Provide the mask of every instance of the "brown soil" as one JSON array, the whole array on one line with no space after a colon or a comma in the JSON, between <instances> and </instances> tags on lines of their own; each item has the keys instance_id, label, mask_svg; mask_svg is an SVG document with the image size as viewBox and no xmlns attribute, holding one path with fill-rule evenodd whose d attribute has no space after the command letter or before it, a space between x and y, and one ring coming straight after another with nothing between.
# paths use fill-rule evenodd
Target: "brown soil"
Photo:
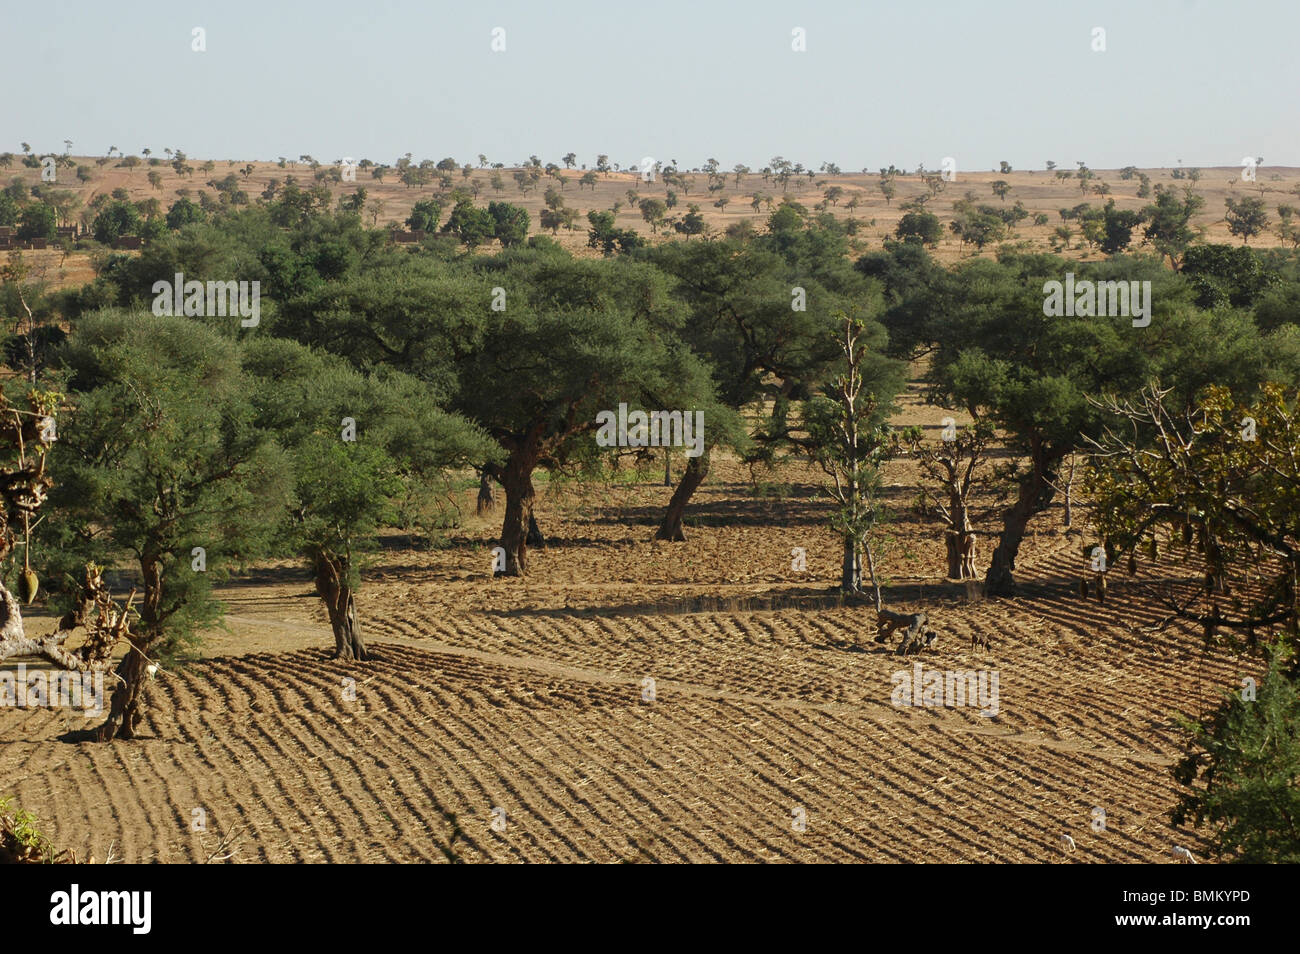
<instances>
[{"instance_id":1,"label":"brown soil","mask_svg":"<svg viewBox=\"0 0 1300 954\"><path fill-rule=\"evenodd\" d=\"M55 710L0 710L0 791L38 815L57 846L128 861L195 862L236 850L234 861L442 861L454 813L463 832L453 848L467 861L728 861L1165 862L1175 841L1204 857L1202 839L1167 824L1175 789L1168 768L1179 754L1175 714L1201 711L1242 676L1233 660L1207 653L1187 629L1150 630L1162 615L1151 594L1157 581L1191 579L1191 569L1162 563L1131 577L1114 574L1106 606L1073 595L1084 562L1082 535L1062 528L1060 505L1037 521L1017 567L1023 595L1013 600L968 601L964 586L944 581L941 532L907 513L917 475L906 461L888 466L888 497L899 514L885 555L887 606L928 613L942 634L936 651L904 661L871 640L875 615L867 606L831 606L839 559L815 471L789 464L781 497L733 461L722 460L691 506L686 543L651 543L658 513L668 500L660 461L633 481L592 486L542 485L539 521L551 538L524 580L489 578L496 523L477 519L467 491L462 526L437 550L390 537L367 576L359 607L378 662L344 665L328 658L332 638L305 571L287 564L267 566L225 591L228 631L209 634L204 658L156 680L144 740L98 745L65 734L95 723ZM928 669L997 669L1001 713L986 719L974 709L896 708L890 675L919 661ZM937 428L943 411L922 404L915 384L897 420ZM791 547L807 548L808 572L791 572ZM992 638L988 654L968 649L973 632ZM206 812L206 834L190 831L194 808ZM1105 832L1091 830L1094 806L1106 811ZM655 679L655 701L642 699L645 678ZM806 831L791 823L796 807L806 812ZM491 825L497 807L506 812L503 832Z\"/></svg>"}]
</instances>

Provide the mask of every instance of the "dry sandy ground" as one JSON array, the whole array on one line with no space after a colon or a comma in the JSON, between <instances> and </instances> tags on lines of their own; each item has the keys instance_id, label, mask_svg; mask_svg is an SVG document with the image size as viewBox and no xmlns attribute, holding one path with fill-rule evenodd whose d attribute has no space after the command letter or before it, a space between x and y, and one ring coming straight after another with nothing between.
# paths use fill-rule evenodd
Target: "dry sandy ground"
<instances>
[{"instance_id":1,"label":"dry sandy ground","mask_svg":"<svg viewBox=\"0 0 1300 954\"><path fill-rule=\"evenodd\" d=\"M1086 201L1099 207L1112 197L1120 209L1139 209L1154 199L1137 197L1138 179L1120 180L1118 170L1097 170L1092 184L1105 181L1113 190L1108 197L1080 191L1077 180L1060 181L1044 170L999 173L958 169L954 180L928 206L944 223L945 235L934 254L948 264L981 254L994 255L994 246L981 253L961 245L946 231L954 201L970 190L979 202L999 207L1004 203L991 192L991 182L1003 179L1012 187L1005 204L1020 200L1032 216L1017 227L1011 240L1047 250L1054 229L1062 223L1057 211ZM253 171L246 177L238 173L250 162L218 160L210 173L201 171L202 159L190 158L195 174L182 178L168 165L116 168L117 158L103 166L95 166L95 157L81 157L77 163L92 167L93 178L81 184L70 169L59 167L55 189L74 191L83 202L75 217L90 222L87 205L94 195L125 187L134 201L156 198L164 211L176 200L178 188L217 195L206 183L237 172L243 189L255 200L272 180L293 176L303 189L314 185L314 172L301 162L281 169L275 162L252 162ZM914 173L897 178L897 194L888 204L879 190L876 172L793 178L784 193L811 210L830 186L840 185L846 193L829 211L840 218L855 217L860 221L858 252L881 248L882 239L892 236L901 216L900 204L928 192L921 178ZM1269 229L1250 243L1260 247L1279 246L1277 205L1300 206L1300 169L1265 166L1257 170L1254 183L1241 180L1241 168L1206 168L1193 187L1207 202L1192 224L1205 229L1205 241L1238 244L1224 223L1225 197L1257 196L1266 200ZM635 173L609 173L592 188L579 187L581 168L561 172L568 180L561 192L566 204L581 211L573 232L561 229L554 239L580 256L599 254L586 247L589 209L607 210L622 200L617 225L638 231L654 242L676 236L669 228L653 234L637 209L628 205L627 190L635 190L641 198L667 198L663 182L645 183ZM689 203L699 203L708 227L718 233L745 218L762 230L770 210L765 204L756 212L750 205L756 191L779 203L783 195L781 184L754 174L727 177L724 191L710 195L706 174L686 174L696 182L687 195L678 191L678 204L668 216L684 214ZM327 183L336 199L364 186L368 203L382 202L382 211L363 215L367 224L400 226L416 201L439 196L437 185L407 189L390 173L381 184L366 170L357 170L355 183ZM479 206L498 198L527 208L534 232L538 231L545 189L560 183L544 175L538 187L522 195L507 169L499 170L506 188L498 194L490 186L492 169L482 169L465 179L458 170L454 175L455 186L480 186ZM88 253L25 252L53 286L78 285L94 277ZM1071 222L1072 246L1062 254L1075 260L1097 260L1101 254L1084 246L1077 223ZM0 173L0 182L20 176L28 186L37 183L40 174L17 163ZM1147 169L1152 182L1182 189L1190 181L1172 179L1173 169ZM158 190L147 182L150 168L163 176ZM1047 225L1033 225L1032 215L1040 212L1048 215ZM718 194L729 198L725 210L713 207ZM855 195L861 204L853 211L846 206Z\"/></svg>"},{"instance_id":2,"label":"dry sandy ground","mask_svg":"<svg viewBox=\"0 0 1300 954\"><path fill-rule=\"evenodd\" d=\"M723 461L697 496L686 543L652 544L653 524L669 493L652 467L643 480L579 489L554 484L541 490L540 522L552 537L525 580L493 581L488 576L495 525L468 515L443 549L411 549L392 539L367 575L360 608L378 661L360 666L330 660L328 627L303 571L271 566L226 591L229 631L210 635L203 659L156 681L145 739L97 746L64 734L92 723L45 709L0 712L0 790L38 814L58 844L101 859L111 850L125 861L204 862L233 825L234 861L442 861L454 814L462 831L454 847L466 861L732 861L1165 862L1175 841L1204 856L1203 840L1167 825L1175 788L1168 767L1179 756L1175 714L1200 711L1241 678L1239 667L1181 628L1148 632L1161 615L1149 592L1156 582L1190 575L1167 563L1115 578L1105 607L1072 595L1083 561L1081 536L1062 530L1060 506L1042 518L1021 554L1018 599L974 602L942 578L942 534L905 513L916 483L911 464L889 465L889 496L900 512L886 556L888 605L928 611L943 635L937 650L918 658L925 668L997 670L1000 712L988 719L972 708L902 708L891 705L892 673L913 667L870 640L875 614L866 608L817 606L837 580L837 553L814 472L791 465L786 496L755 495L747 470ZM914 386L898 419L937 427L942 412L922 405ZM808 572L791 571L791 547L807 547ZM972 632L991 637L990 653L969 650ZM205 811L207 833L190 831L195 808ZM1105 810L1105 831L1092 830L1095 808ZM1061 835L1071 834L1078 850L1063 852Z\"/></svg>"}]
</instances>

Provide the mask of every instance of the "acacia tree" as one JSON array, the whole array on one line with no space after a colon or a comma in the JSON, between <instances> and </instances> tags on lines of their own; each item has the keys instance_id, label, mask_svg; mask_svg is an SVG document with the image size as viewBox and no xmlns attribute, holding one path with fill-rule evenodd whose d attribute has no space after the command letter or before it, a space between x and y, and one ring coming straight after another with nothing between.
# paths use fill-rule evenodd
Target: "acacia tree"
<instances>
[{"instance_id":1,"label":"acacia tree","mask_svg":"<svg viewBox=\"0 0 1300 954\"><path fill-rule=\"evenodd\" d=\"M244 365L258 383L253 397L257 425L274 433L287 452L294 481L294 499L285 522L284 543L307 562L333 629L337 659L365 661L368 656L355 603L365 556L375 548L378 528L395 523L398 502L413 495L438 495L446 469L490 458L494 452L487 438L462 419L439 409L429 387L400 372L364 375L331 358L284 339L252 342L245 352Z\"/></svg>"},{"instance_id":2,"label":"acacia tree","mask_svg":"<svg viewBox=\"0 0 1300 954\"><path fill-rule=\"evenodd\" d=\"M1014 564L1030 520L1050 506L1059 490L1059 469L1066 458L1083 445L1083 435L1097 435L1103 416L1086 398L1113 389L1138 390L1146 380L1165 375L1184 402L1207 383L1218 381L1240 393L1258 383L1261 370L1270 366L1257 331L1247 316L1221 317L1199 311L1191 304L1191 288L1180 276L1169 273L1154 259L1113 261L1083 271L1091 279L1150 277L1153 309L1150 328L1134 328L1127 317L1050 317L1043 314L1044 279L1061 279L1069 269L1078 273L1084 266L1065 263L1051 255L1003 256L1002 262L972 263L921 301L936 316L925 333L938 347L929 377L944 402L973 409L1007 433L1009 446L1027 465L1016 473L1017 495L1004 515L1002 531L987 572L985 591L988 596L1014 595Z\"/></svg>"},{"instance_id":3,"label":"acacia tree","mask_svg":"<svg viewBox=\"0 0 1300 954\"><path fill-rule=\"evenodd\" d=\"M31 280L31 269L24 261L19 250L10 251L7 264L0 267L0 314L11 315L16 325L15 333L4 342L4 358L10 368L22 374L34 388L49 362L53 349L67 337L62 329L51 320L54 316L52 303L46 295L44 282Z\"/></svg>"},{"instance_id":4,"label":"acacia tree","mask_svg":"<svg viewBox=\"0 0 1300 954\"><path fill-rule=\"evenodd\" d=\"M1227 387L1209 386L1195 406L1179 408L1169 397L1170 389L1149 385L1134 401L1110 397L1098 403L1122 430L1107 429L1092 442L1092 461L1084 480L1094 504L1093 522L1116 555L1156 552L1160 531L1184 564L1194 560L1205 565L1205 585L1188 592L1169 591L1165 599L1174 617L1190 620L1204 627L1207 638L1236 633L1234 642L1254 647L1260 632L1296 632L1300 571L1300 424L1296 419L1296 393L1270 382L1253 405L1240 405Z\"/></svg>"},{"instance_id":5,"label":"acacia tree","mask_svg":"<svg viewBox=\"0 0 1300 954\"><path fill-rule=\"evenodd\" d=\"M1173 189L1158 185L1155 190L1156 201L1141 210L1147 224L1144 233L1146 238L1160 253L1169 257L1172 266L1177 267L1179 259L1198 233L1190 224L1190 220L1204 205L1204 199L1189 188L1185 191L1184 198L1179 200Z\"/></svg>"},{"instance_id":6,"label":"acacia tree","mask_svg":"<svg viewBox=\"0 0 1300 954\"><path fill-rule=\"evenodd\" d=\"M50 459L61 480L50 496L54 519L45 523L52 570L81 566L88 558L103 564L128 553L137 568L142 592L138 621L127 634L132 648L116 670L120 682L98 739L134 738L143 715L147 665L166 664L197 642L199 629L219 618L221 605L210 597L211 584L270 545L271 530L287 501L288 486L283 456L268 435L253 425L249 379L241 372L235 343L191 320L115 310L81 318L61 353L76 410L62 430Z\"/></svg>"},{"instance_id":7,"label":"acacia tree","mask_svg":"<svg viewBox=\"0 0 1300 954\"><path fill-rule=\"evenodd\" d=\"M1224 200L1227 208L1225 219L1231 234L1242 237L1244 244L1248 244L1250 238L1265 232L1268 221L1263 198L1245 197L1239 200L1229 197Z\"/></svg>"},{"instance_id":8,"label":"acacia tree","mask_svg":"<svg viewBox=\"0 0 1300 954\"><path fill-rule=\"evenodd\" d=\"M482 342L458 365L463 385L453 406L480 425L499 443L505 459L484 469L504 487L505 502L500 543L506 553L502 575L523 575L527 569L528 536L536 497L531 475L539 468L559 468L572 458L592 453L600 411L616 411L622 402L632 409L704 411L707 430L720 424L723 411L714 401L712 384L702 362L677 340L675 330L681 319L680 307L671 299L664 276L650 267L617 259L580 262L563 253L541 251L483 264L493 282L506 290L508 303L503 311L486 313Z\"/></svg>"},{"instance_id":9,"label":"acacia tree","mask_svg":"<svg viewBox=\"0 0 1300 954\"><path fill-rule=\"evenodd\" d=\"M897 451L897 442L884 422L894 395L883 396L866 389L866 381L875 376L869 366L889 361L870 349L868 324L861 316L837 315L842 324L837 341L843 357L842 371L826 387L821 398L808 403L807 426L815 461L833 481L830 491L838 507L832 523L843 543L840 589L847 593L858 593L862 588L864 555L874 594L877 611L881 608L881 596L870 536L879 519L880 466Z\"/></svg>"},{"instance_id":10,"label":"acacia tree","mask_svg":"<svg viewBox=\"0 0 1300 954\"><path fill-rule=\"evenodd\" d=\"M1193 409L1169 400L1169 390L1153 383L1132 400L1109 397L1099 403L1114 422L1094 444L1096 455L1086 477L1095 501L1094 522L1115 554L1157 558L1159 545L1168 548L1178 566L1203 565L1205 585L1167 585L1164 599L1172 612L1166 620L1185 619L1203 627L1205 638L1251 656L1262 648L1267 668L1256 693L1243 689L1225 694L1219 706L1200 720L1180 719L1188 752L1172 771L1181 788L1172 816L1175 825L1208 823L1215 852L1224 859L1242 862L1295 862L1300 856L1300 751L1295 744L1300 723L1300 670L1293 648L1300 631L1300 425L1296 390L1270 382L1251 405L1237 402L1225 387L1208 387Z\"/></svg>"},{"instance_id":11,"label":"acacia tree","mask_svg":"<svg viewBox=\"0 0 1300 954\"><path fill-rule=\"evenodd\" d=\"M732 240L698 243L670 243L649 251L648 259L676 278L675 294L691 309L681 333L694 352L707 361L718 384L719 400L739 418L740 410L756 401L771 402L769 419L751 433L715 431L720 444L750 448L748 459L770 461L779 447L801 443L788 415L794 402L807 400L837 355L834 313L870 297L870 285L848 265L843 237L827 230L791 228L748 241ZM689 460L656 534L659 540L685 540L681 519L692 496L708 475L710 454Z\"/></svg>"},{"instance_id":12,"label":"acacia tree","mask_svg":"<svg viewBox=\"0 0 1300 954\"><path fill-rule=\"evenodd\" d=\"M918 462L922 474L939 485L946 502L933 499L926 490L922 490L922 508L937 514L945 526L945 541L948 578L963 580L977 576L975 557L975 533L970 514L970 496L976 486L987 481L987 475L979 475L979 468L986 460L987 449L995 434L991 424L977 418L972 425L953 432L951 437L942 436L938 442L926 442L917 430L907 434L909 452Z\"/></svg>"}]
</instances>

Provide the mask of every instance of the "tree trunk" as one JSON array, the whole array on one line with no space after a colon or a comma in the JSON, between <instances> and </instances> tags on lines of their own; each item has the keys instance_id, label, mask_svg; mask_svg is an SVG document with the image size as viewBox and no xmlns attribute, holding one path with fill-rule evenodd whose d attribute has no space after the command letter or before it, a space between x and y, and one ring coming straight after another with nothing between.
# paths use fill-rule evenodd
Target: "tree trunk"
<instances>
[{"instance_id":1,"label":"tree trunk","mask_svg":"<svg viewBox=\"0 0 1300 954\"><path fill-rule=\"evenodd\" d=\"M682 523L685 508L696 489L703 483L710 469L711 449L707 449L699 456L689 458L681 479L671 498L655 539L671 541L685 541Z\"/></svg>"},{"instance_id":2,"label":"tree trunk","mask_svg":"<svg viewBox=\"0 0 1300 954\"><path fill-rule=\"evenodd\" d=\"M139 640L130 639L131 648L115 671L120 681L114 691L107 720L96 732L97 741L104 742L116 739L134 739L145 712L145 682L147 678L147 653L160 644L162 637L159 615L162 595L162 568L160 555L148 546L141 555L140 562L144 593L140 609L141 635Z\"/></svg>"},{"instance_id":3,"label":"tree trunk","mask_svg":"<svg viewBox=\"0 0 1300 954\"><path fill-rule=\"evenodd\" d=\"M356 613L354 592L348 582L348 559L318 553L315 562L315 587L325 604L336 642L335 658L348 661L366 661L370 656L365 647Z\"/></svg>"},{"instance_id":4,"label":"tree trunk","mask_svg":"<svg viewBox=\"0 0 1300 954\"><path fill-rule=\"evenodd\" d=\"M546 546L546 540L541 532L535 517L535 512L530 512L529 516L528 529L526 540L529 547L536 549L544 549Z\"/></svg>"},{"instance_id":5,"label":"tree trunk","mask_svg":"<svg viewBox=\"0 0 1300 954\"><path fill-rule=\"evenodd\" d=\"M512 454L498 476L507 496L500 544L505 551L506 562L504 570L499 570L493 575L520 576L527 572L527 551L529 544L529 532L535 525L532 517L535 495L531 475L536 463L535 458L517 451Z\"/></svg>"},{"instance_id":6,"label":"tree trunk","mask_svg":"<svg viewBox=\"0 0 1300 954\"><path fill-rule=\"evenodd\" d=\"M843 542L842 570L840 590L846 593L857 593L861 591L862 579L862 568L861 553L857 543L850 535L845 535Z\"/></svg>"},{"instance_id":7,"label":"tree trunk","mask_svg":"<svg viewBox=\"0 0 1300 954\"><path fill-rule=\"evenodd\" d=\"M945 542L947 562L947 575L949 579L973 579L976 575L974 550L975 542L975 535L970 519L968 505L958 481L953 479L948 485L950 528L945 534Z\"/></svg>"},{"instance_id":8,"label":"tree trunk","mask_svg":"<svg viewBox=\"0 0 1300 954\"><path fill-rule=\"evenodd\" d=\"M664 486L668 487L672 486L671 469L671 451L665 447L664 456L665 465L664 476Z\"/></svg>"},{"instance_id":9,"label":"tree trunk","mask_svg":"<svg viewBox=\"0 0 1300 954\"><path fill-rule=\"evenodd\" d=\"M952 579L964 579L964 565L961 536L954 530L945 531L945 543L947 562L947 578Z\"/></svg>"},{"instance_id":10,"label":"tree trunk","mask_svg":"<svg viewBox=\"0 0 1300 954\"><path fill-rule=\"evenodd\" d=\"M870 577L874 593L875 605L878 614L882 610L882 601L880 588L875 569L873 553L869 542L864 544L864 548L867 559Z\"/></svg>"},{"instance_id":11,"label":"tree trunk","mask_svg":"<svg viewBox=\"0 0 1300 954\"><path fill-rule=\"evenodd\" d=\"M493 510L495 506L495 500L492 485L492 479L486 471L481 473L479 490L476 505L476 514L480 516Z\"/></svg>"},{"instance_id":12,"label":"tree trunk","mask_svg":"<svg viewBox=\"0 0 1300 954\"><path fill-rule=\"evenodd\" d=\"M133 641L131 648L116 669L116 674L120 681L113 693L107 719L96 731L96 742L107 742L116 739L130 740L136 738L137 729L143 720L146 709L144 697L147 659Z\"/></svg>"},{"instance_id":13,"label":"tree trunk","mask_svg":"<svg viewBox=\"0 0 1300 954\"><path fill-rule=\"evenodd\" d=\"M1068 477L1066 487L1065 509L1064 516L1064 526L1069 529L1072 525L1072 487L1075 471L1075 456L1071 455L1070 460Z\"/></svg>"},{"instance_id":14,"label":"tree trunk","mask_svg":"<svg viewBox=\"0 0 1300 954\"><path fill-rule=\"evenodd\" d=\"M1017 500L1006 513L1003 529L997 546L993 553L985 584L985 596L1014 596L1016 591L1013 575L1016 557L1030 519L1050 504L1055 494L1054 477L1037 447L1034 454L1034 469L1022 481Z\"/></svg>"}]
</instances>

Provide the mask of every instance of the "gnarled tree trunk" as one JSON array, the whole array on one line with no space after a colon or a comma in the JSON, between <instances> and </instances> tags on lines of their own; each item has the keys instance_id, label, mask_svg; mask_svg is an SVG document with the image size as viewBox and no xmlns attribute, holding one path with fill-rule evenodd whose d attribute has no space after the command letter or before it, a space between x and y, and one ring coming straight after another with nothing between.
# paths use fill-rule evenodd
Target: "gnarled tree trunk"
<instances>
[{"instance_id":1,"label":"gnarled tree trunk","mask_svg":"<svg viewBox=\"0 0 1300 954\"><path fill-rule=\"evenodd\" d=\"M1060 460L1059 456L1048 458L1042 453L1041 445L1036 445L1033 452L1033 470L1022 480L1017 500L1007 511L998 544L992 555L985 583L985 596L1015 596L1016 589L1013 573L1018 552L1030 520L1050 504L1055 494L1055 476L1050 466Z\"/></svg>"},{"instance_id":2,"label":"gnarled tree trunk","mask_svg":"<svg viewBox=\"0 0 1300 954\"><path fill-rule=\"evenodd\" d=\"M536 530L533 514L535 491L530 477L537 463L537 453L524 450L515 450L497 475L505 491L506 501L500 544L505 552L505 569L496 571L497 576L520 576L526 573L530 531Z\"/></svg>"},{"instance_id":3,"label":"gnarled tree trunk","mask_svg":"<svg viewBox=\"0 0 1300 954\"><path fill-rule=\"evenodd\" d=\"M365 647L356 613L354 592L348 581L349 566L346 558L317 553L314 563L314 574L316 590L325 603L336 642L336 658L349 661L366 661L370 657Z\"/></svg>"},{"instance_id":4,"label":"gnarled tree trunk","mask_svg":"<svg viewBox=\"0 0 1300 954\"><path fill-rule=\"evenodd\" d=\"M108 717L96 732L97 741L103 742L115 739L133 739L144 716L148 655L162 640L160 609L162 594L162 565L161 556L147 549L141 556L140 563L144 586L144 595L140 608L141 636L129 638L131 648L116 670L119 682L113 693Z\"/></svg>"},{"instance_id":5,"label":"gnarled tree trunk","mask_svg":"<svg viewBox=\"0 0 1300 954\"><path fill-rule=\"evenodd\" d=\"M535 512L530 512L528 530L526 540L528 547L536 549L543 549L547 546L545 538L541 532L535 516Z\"/></svg>"},{"instance_id":6,"label":"gnarled tree trunk","mask_svg":"<svg viewBox=\"0 0 1300 954\"><path fill-rule=\"evenodd\" d=\"M685 509L691 497L709 474L711 450L706 448L703 454L689 458L680 481L671 498L665 514L654 539L670 541L685 541L682 523Z\"/></svg>"},{"instance_id":7,"label":"gnarled tree trunk","mask_svg":"<svg viewBox=\"0 0 1300 954\"><path fill-rule=\"evenodd\" d=\"M134 739L146 712L145 689L147 677L147 658L132 639L131 648L116 669L116 674L120 681L113 693L109 713L105 721L96 731L96 741L105 742L117 739L129 740Z\"/></svg>"}]
</instances>

